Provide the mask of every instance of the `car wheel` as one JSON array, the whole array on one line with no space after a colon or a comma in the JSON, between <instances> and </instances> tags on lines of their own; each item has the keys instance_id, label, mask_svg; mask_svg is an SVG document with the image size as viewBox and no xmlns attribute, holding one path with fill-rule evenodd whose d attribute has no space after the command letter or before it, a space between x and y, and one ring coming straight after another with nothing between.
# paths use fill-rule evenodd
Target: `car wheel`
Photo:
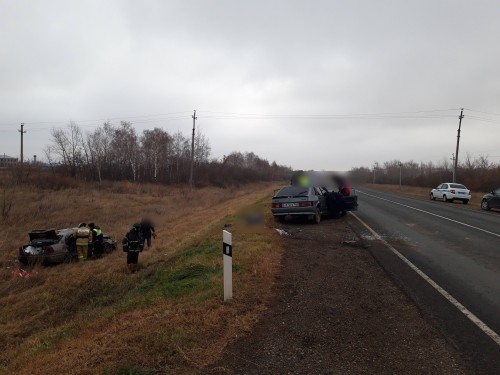
<instances>
[{"instance_id":1,"label":"car wheel","mask_svg":"<svg viewBox=\"0 0 500 375\"><path fill-rule=\"evenodd\" d=\"M430 193L430 198L431 200L435 200L436 199L434 195L432 194L434 193Z\"/></svg>"},{"instance_id":2,"label":"car wheel","mask_svg":"<svg viewBox=\"0 0 500 375\"><path fill-rule=\"evenodd\" d=\"M114 249L112 245L108 243L104 243L103 246L103 252L107 253L107 254L111 253Z\"/></svg>"},{"instance_id":3,"label":"car wheel","mask_svg":"<svg viewBox=\"0 0 500 375\"><path fill-rule=\"evenodd\" d=\"M490 206L487 200L483 199L481 203L481 209L486 210L490 210L491 207Z\"/></svg>"},{"instance_id":4,"label":"car wheel","mask_svg":"<svg viewBox=\"0 0 500 375\"><path fill-rule=\"evenodd\" d=\"M468 204L469 200L466 199L462 201L464 203L462 204L466 204L464 205Z\"/></svg>"},{"instance_id":5,"label":"car wheel","mask_svg":"<svg viewBox=\"0 0 500 375\"><path fill-rule=\"evenodd\" d=\"M443 195L443 201L445 202L449 202L449 201L446 195Z\"/></svg>"}]
</instances>

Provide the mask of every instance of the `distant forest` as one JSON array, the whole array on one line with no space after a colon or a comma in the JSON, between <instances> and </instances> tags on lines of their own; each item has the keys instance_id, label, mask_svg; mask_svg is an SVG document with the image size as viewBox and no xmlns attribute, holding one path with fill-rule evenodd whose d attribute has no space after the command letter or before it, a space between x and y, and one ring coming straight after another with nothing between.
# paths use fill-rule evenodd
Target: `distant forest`
<instances>
[{"instance_id":1,"label":"distant forest","mask_svg":"<svg viewBox=\"0 0 500 375\"><path fill-rule=\"evenodd\" d=\"M160 128L144 131L139 135L131 123L122 121L119 126L114 126L108 122L91 132L86 133L73 121L64 128L53 128L50 143L44 150L47 161L51 169L69 177L99 181L105 180L114 181L126 180L137 182L156 182L168 184L183 184L189 182L191 159L191 137L186 137L180 132L171 134ZM211 149L208 138L199 132L195 135L194 150L194 184L198 186L209 185L222 186L260 181L288 180L292 172L290 167L279 165L275 162L271 163L251 152L244 153L235 151L220 159L210 158Z\"/></svg>"},{"instance_id":2,"label":"distant forest","mask_svg":"<svg viewBox=\"0 0 500 375\"><path fill-rule=\"evenodd\" d=\"M434 187L443 182L451 182L453 178L453 162L445 160L439 164L435 164L431 162L425 163L417 163L412 161L406 162L400 162L398 159L381 164L376 161L371 168L365 167L352 168L349 174L352 182L357 183L394 184L400 184L400 172L402 185L425 187ZM475 191L491 191L493 188L500 187L500 165L489 161L487 156L482 156L475 158L467 154L464 161L458 163L457 170L456 182L463 184L468 188Z\"/></svg>"}]
</instances>

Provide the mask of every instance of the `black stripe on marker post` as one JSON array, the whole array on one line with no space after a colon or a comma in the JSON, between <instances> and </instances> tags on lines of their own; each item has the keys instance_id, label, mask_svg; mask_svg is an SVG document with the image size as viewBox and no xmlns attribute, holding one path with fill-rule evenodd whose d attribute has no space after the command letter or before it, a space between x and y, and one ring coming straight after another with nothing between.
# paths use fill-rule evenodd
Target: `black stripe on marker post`
<instances>
[{"instance_id":1,"label":"black stripe on marker post","mask_svg":"<svg viewBox=\"0 0 500 375\"><path fill-rule=\"evenodd\" d=\"M230 245L226 243L223 242L223 254L228 256L231 257L232 257L232 245Z\"/></svg>"}]
</instances>

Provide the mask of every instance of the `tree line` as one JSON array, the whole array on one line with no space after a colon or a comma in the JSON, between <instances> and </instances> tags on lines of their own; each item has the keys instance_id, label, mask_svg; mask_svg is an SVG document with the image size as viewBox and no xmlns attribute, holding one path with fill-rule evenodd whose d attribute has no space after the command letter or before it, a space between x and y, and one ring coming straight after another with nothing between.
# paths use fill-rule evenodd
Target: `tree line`
<instances>
[{"instance_id":1,"label":"tree line","mask_svg":"<svg viewBox=\"0 0 500 375\"><path fill-rule=\"evenodd\" d=\"M50 143L44 150L47 161L51 168L71 177L97 181L108 180L128 180L136 182L157 182L169 184L188 183L191 163L191 138L186 137L180 132L172 134L160 128L148 129L139 134L130 122L122 121L118 127L108 122L90 132L84 133L77 123L71 122L64 128L52 128ZM270 163L251 152L243 153L234 151L221 159L210 158L211 148L207 137L198 130L194 140L194 182L198 185L210 184L220 186L258 181L282 180L288 179L291 174L290 167L279 165L274 162Z\"/></svg>"},{"instance_id":2,"label":"tree line","mask_svg":"<svg viewBox=\"0 0 500 375\"><path fill-rule=\"evenodd\" d=\"M357 167L350 170L350 177L353 182L360 183L391 184L400 184L400 175L402 185L425 187L434 187L443 182L451 182L453 177L454 164L445 158L442 162L438 163L429 162L425 163L421 162L417 163L413 161L402 162L398 160L387 161L383 163L375 162L371 168L367 167ZM488 156L480 156L476 158L467 153L464 161L458 163L457 168L456 182L463 184L472 190L479 191L490 191L494 188L500 186L500 165L489 161Z\"/></svg>"}]
</instances>

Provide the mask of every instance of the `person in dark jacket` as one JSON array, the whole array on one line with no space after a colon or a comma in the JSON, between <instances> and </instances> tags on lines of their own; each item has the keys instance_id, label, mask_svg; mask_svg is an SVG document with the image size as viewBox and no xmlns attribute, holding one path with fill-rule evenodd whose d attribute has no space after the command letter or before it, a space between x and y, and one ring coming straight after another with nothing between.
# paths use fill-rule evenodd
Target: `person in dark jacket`
<instances>
[{"instance_id":1,"label":"person in dark jacket","mask_svg":"<svg viewBox=\"0 0 500 375\"><path fill-rule=\"evenodd\" d=\"M329 192L325 193L326 201L327 206L330 216L334 217L338 217L340 215L345 215L346 211L345 212L344 199L342 193L334 191Z\"/></svg>"},{"instance_id":2,"label":"person in dark jacket","mask_svg":"<svg viewBox=\"0 0 500 375\"><path fill-rule=\"evenodd\" d=\"M100 227L95 225L95 223L89 223L88 225L89 227L92 231L93 237L92 235L93 240L91 245L89 248L89 257L99 257L102 255L103 251L102 244L103 246L103 236L102 231Z\"/></svg>"},{"instance_id":3,"label":"person in dark jacket","mask_svg":"<svg viewBox=\"0 0 500 375\"><path fill-rule=\"evenodd\" d=\"M127 267L131 273L136 272L138 268L138 261L139 253L143 251L144 245L144 239L142 234L141 225L137 222L126 234L122 241L123 247L123 251L127 253Z\"/></svg>"},{"instance_id":4,"label":"person in dark jacket","mask_svg":"<svg viewBox=\"0 0 500 375\"><path fill-rule=\"evenodd\" d=\"M144 241L147 243L148 249L151 245L151 241L152 243L151 237L156 238L155 228L154 227L152 223L149 219L143 218L140 223L142 232L144 239Z\"/></svg>"}]
</instances>

